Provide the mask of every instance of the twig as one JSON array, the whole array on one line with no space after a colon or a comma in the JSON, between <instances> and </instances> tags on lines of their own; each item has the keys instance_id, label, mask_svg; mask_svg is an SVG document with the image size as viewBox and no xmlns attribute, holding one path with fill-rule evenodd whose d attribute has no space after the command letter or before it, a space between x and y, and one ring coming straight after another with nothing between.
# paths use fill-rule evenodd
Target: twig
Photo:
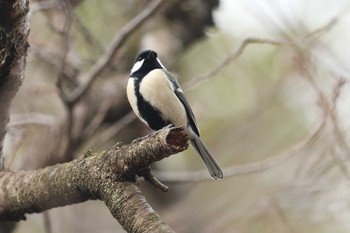
<instances>
[{"instance_id":1,"label":"twig","mask_svg":"<svg viewBox=\"0 0 350 233\"><path fill-rule=\"evenodd\" d=\"M288 150L277 156L258 162L246 165L236 166L224 169L224 176L227 177L261 172L271 168L277 165L295 155L300 151L310 145L317 140L327 125L328 117L330 113L330 108L323 92L318 87L312 78L311 74L308 71L306 79L316 92L317 93L319 102L324 114L323 120L315 132L305 139L298 143ZM218 74L228 65L242 54L247 46L251 44L287 45L298 48L296 43L292 41L277 41L268 39L248 38L243 41L235 52L227 56L225 60L212 70L204 74L198 76L184 85L186 90L193 89L195 88L204 82L209 80ZM154 173L164 182L194 182L211 180L206 171L193 172L169 172L159 171ZM306 40L312 36L327 32L334 26L337 21L336 18L326 25L318 29L304 37Z\"/></svg>"},{"instance_id":2,"label":"twig","mask_svg":"<svg viewBox=\"0 0 350 233\"><path fill-rule=\"evenodd\" d=\"M52 226L50 216L48 211L45 211L43 214L44 225L45 233L52 233Z\"/></svg>"},{"instance_id":3,"label":"twig","mask_svg":"<svg viewBox=\"0 0 350 233\"><path fill-rule=\"evenodd\" d=\"M298 154L302 150L313 144L320 136L324 130L327 122L325 117L324 120L314 132L308 137L304 139L279 155L257 162L245 165L234 166L229 168L224 169L223 173L225 178L234 176L243 175L261 172L269 169L277 165ZM160 171L154 172L157 177L159 177L162 182L182 183L191 182L207 181L211 180L210 176L208 175L207 171L203 170L202 171L192 172L178 172L180 171L172 172L168 172Z\"/></svg>"},{"instance_id":4,"label":"twig","mask_svg":"<svg viewBox=\"0 0 350 233\"><path fill-rule=\"evenodd\" d=\"M275 222L277 228L273 231L276 232L298 233L297 232L293 226L288 219L286 214L282 207L279 204L275 198L271 197L267 197L264 201L265 207L268 213L274 221L274 224Z\"/></svg>"},{"instance_id":5,"label":"twig","mask_svg":"<svg viewBox=\"0 0 350 233\"><path fill-rule=\"evenodd\" d=\"M69 51L69 40L70 30L72 22L72 11L70 3L68 0L64 0L62 3L64 7L65 19L62 32L62 44L61 51L62 51L60 59L60 65L57 83L56 84L60 91L60 95L65 104L69 104L67 100L67 94L65 93L64 86L64 82L63 78L65 77L64 73L67 55Z\"/></svg>"},{"instance_id":6,"label":"twig","mask_svg":"<svg viewBox=\"0 0 350 233\"><path fill-rule=\"evenodd\" d=\"M98 141L92 141L90 144L89 142L87 147L93 147L97 145L99 143L108 141L110 139L124 128L130 123L137 118L133 111L131 111L121 118L111 126L98 136Z\"/></svg>"},{"instance_id":7,"label":"twig","mask_svg":"<svg viewBox=\"0 0 350 233\"><path fill-rule=\"evenodd\" d=\"M244 51L248 45L255 44L265 44L278 46L285 45L289 45L296 46L297 41L293 42L294 41L278 41L269 39L253 38L246 38L240 45L236 51L226 57L223 62L216 67L212 70L206 73L199 75L186 83L185 82L184 89L189 90L194 89L203 83L213 78L219 74L222 70L232 62L238 58ZM300 41L301 43L306 41L316 36L317 35L321 35L331 30L338 21L339 20L336 18L330 21L329 23L303 37Z\"/></svg>"},{"instance_id":8,"label":"twig","mask_svg":"<svg viewBox=\"0 0 350 233\"><path fill-rule=\"evenodd\" d=\"M157 179L152 173L150 167L146 167L148 168L142 169L142 170L138 172L138 176L142 176L144 179L144 180L148 182L156 188L157 188L163 191L163 192L167 192L169 189L169 188Z\"/></svg>"},{"instance_id":9,"label":"twig","mask_svg":"<svg viewBox=\"0 0 350 233\"><path fill-rule=\"evenodd\" d=\"M40 125L52 127L52 126L56 125L57 121L57 119L53 116L40 113L27 113L23 114L13 114L11 115L11 119L8 125L8 127L17 127L29 125Z\"/></svg>"},{"instance_id":10,"label":"twig","mask_svg":"<svg viewBox=\"0 0 350 233\"><path fill-rule=\"evenodd\" d=\"M113 102L111 97L107 97L103 102L100 107L95 116L91 121L85 128L79 137L83 138L81 139L87 138L92 135L101 124L105 117Z\"/></svg>"},{"instance_id":11,"label":"twig","mask_svg":"<svg viewBox=\"0 0 350 233\"><path fill-rule=\"evenodd\" d=\"M327 99L327 96L323 91L317 84L310 70L313 66L314 67L311 63L312 62L303 51L299 46L295 45L294 44L294 48L296 52L297 56L298 59L294 59L299 62L297 64L298 68L297 69L301 71L301 76L316 94L316 102L322 113L322 118L326 121L328 122L330 117L331 112L331 108L329 103ZM297 171L296 174L302 174L309 173L311 167L312 169L313 165L314 164L319 162L314 159L315 158L310 158L304 162L303 166L299 166Z\"/></svg>"},{"instance_id":12,"label":"twig","mask_svg":"<svg viewBox=\"0 0 350 233\"><path fill-rule=\"evenodd\" d=\"M104 49L102 45L98 40L90 31L84 24L81 20L77 15L73 13L72 17L73 17L75 23L77 28L80 32L85 40L89 43L92 48L100 55L104 53Z\"/></svg>"},{"instance_id":13,"label":"twig","mask_svg":"<svg viewBox=\"0 0 350 233\"><path fill-rule=\"evenodd\" d=\"M223 69L242 54L247 46L251 44L260 44L277 45L281 45L287 43L287 42L274 41L274 40L267 39L251 38L247 38L242 42L236 51L226 57L225 60L212 70L206 73L200 75L191 80L184 85L185 90L190 90L195 88L219 74Z\"/></svg>"},{"instance_id":14,"label":"twig","mask_svg":"<svg viewBox=\"0 0 350 233\"><path fill-rule=\"evenodd\" d=\"M44 1L39 1L41 2L37 2L31 3L30 10L28 13L28 17L29 19L36 13L43 10L56 9L62 9L62 4L58 3L60 2Z\"/></svg>"},{"instance_id":15,"label":"twig","mask_svg":"<svg viewBox=\"0 0 350 233\"><path fill-rule=\"evenodd\" d=\"M310 33L304 37L303 37L301 41L303 42L304 41L309 40L317 36L318 37L325 33L326 33L332 29L338 22L338 18L335 18L333 19L325 25L321 27Z\"/></svg>"},{"instance_id":16,"label":"twig","mask_svg":"<svg viewBox=\"0 0 350 233\"><path fill-rule=\"evenodd\" d=\"M346 80L344 78L340 78L338 81L336 86L333 91L332 100L332 106L330 110L330 115L333 126L333 132L339 144L349 152L350 152L350 148L345 139L344 136L340 130L338 126L338 118L336 112L337 103L341 92L342 87L346 84Z\"/></svg>"},{"instance_id":17,"label":"twig","mask_svg":"<svg viewBox=\"0 0 350 233\"><path fill-rule=\"evenodd\" d=\"M125 25L114 38L111 44L106 51L96 62L87 73L82 74L79 80L86 80L81 86L74 90L72 94L66 100L72 104L78 101L83 94L88 90L96 78L101 74L104 69L109 63L113 57L116 53L126 41L132 33L150 17L160 6L163 0L153 0L145 9L134 18Z\"/></svg>"},{"instance_id":18,"label":"twig","mask_svg":"<svg viewBox=\"0 0 350 233\"><path fill-rule=\"evenodd\" d=\"M350 181L350 174L348 162L348 155L350 151L350 147L346 141L344 136L339 127L338 122L338 118L336 110L339 97L340 96L342 87L345 85L346 81L344 78L340 78L337 83L334 89L333 88L332 99L332 105L330 109L330 118L332 125L332 131L337 143L337 149L332 150L335 151L329 155L331 155L334 162L339 168L341 172L348 181ZM341 153L341 151L345 151L345 153Z\"/></svg>"},{"instance_id":19,"label":"twig","mask_svg":"<svg viewBox=\"0 0 350 233\"><path fill-rule=\"evenodd\" d=\"M26 133L26 130L21 130L18 132L16 132L16 134L11 142L6 155L5 157L7 158L6 165L7 168L13 168L15 164L15 163L19 157L19 153L17 153L22 145L24 141Z\"/></svg>"},{"instance_id":20,"label":"twig","mask_svg":"<svg viewBox=\"0 0 350 233\"><path fill-rule=\"evenodd\" d=\"M80 72L79 68L75 65L73 61L68 57L64 60L65 64L63 66L62 63L63 62L60 58L59 52L54 50L53 48L45 46L39 43L36 43L32 41L28 51L39 59L43 60L42 61L54 66L57 69L61 71L63 77L64 76L65 77L65 81L69 81L73 86L78 86L79 84L77 78L76 80L76 75Z\"/></svg>"},{"instance_id":21,"label":"twig","mask_svg":"<svg viewBox=\"0 0 350 233\"><path fill-rule=\"evenodd\" d=\"M64 0L62 3L64 7L65 19L62 32L63 41L62 48L61 67L60 67L57 81L56 85L60 91L60 96L62 100L65 105L67 114L67 126L66 130L67 146L64 154L68 156L72 160L74 155L71 153L71 149L73 142L73 120L74 122L73 115L73 106L68 100L68 95L65 91L64 86L64 82L63 78L66 77L63 75L65 70L66 58L69 51L69 38L71 25L72 21L72 16L71 18L72 13L71 2L68 0Z\"/></svg>"}]
</instances>

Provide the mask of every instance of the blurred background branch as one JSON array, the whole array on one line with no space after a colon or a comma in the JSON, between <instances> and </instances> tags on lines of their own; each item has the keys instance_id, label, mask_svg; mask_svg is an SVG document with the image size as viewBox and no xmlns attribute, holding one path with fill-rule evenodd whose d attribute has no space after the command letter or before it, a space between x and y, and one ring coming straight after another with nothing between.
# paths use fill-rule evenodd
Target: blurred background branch
<instances>
[{"instance_id":1,"label":"blurred background branch","mask_svg":"<svg viewBox=\"0 0 350 233\"><path fill-rule=\"evenodd\" d=\"M73 0L61 2L54 0L31 0L29 16L31 26L29 54L25 80L12 105L11 117L4 143L5 167L11 169L34 169L68 161L87 149L102 150L120 141L127 143L151 131L137 121L126 100L125 87L135 57L141 49L150 48L156 50L167 68L177 74L196 115L203 139L225 169L227 178L220 182L211 182L202 165L191 149L183 153L155 164L153 168L165 180L169 181L170 191L165 195L140 181L140 187L149 202L177 232L335 232L348 232L350 228L348 223L349 169L349 99L348 28L350 6L347 0L335 3L312 0L307 2L289 1L242 1L218 0L168 1L147 1L141 0L123 1ZM48 213L51 232L124 232L100 203L88 202L83 204L52 210ZM45 231L41 215L34 215L18 225L17 233Z\"/></svg>"},{"instance_id":2,"label":"blurred background branch","mask_svg":"<svg viewBox=\"0 0 350 233\"><path fill-rule=\"evenodd\" d=\"M70 104L74 104L89 88L93 82L101 73L106 67L113 57L121 47L131 34L151 16L160 6L163 1L161 0L153 0L147 7L134 18L130 21L122 28L119 30L117 35L113 39L111 44L104 54L100 57L87 73L83 75L80 79L86 80L84 84L81 85L78 89L74 90L70 97L66 101Z\"/></svg>"}]
</instances>

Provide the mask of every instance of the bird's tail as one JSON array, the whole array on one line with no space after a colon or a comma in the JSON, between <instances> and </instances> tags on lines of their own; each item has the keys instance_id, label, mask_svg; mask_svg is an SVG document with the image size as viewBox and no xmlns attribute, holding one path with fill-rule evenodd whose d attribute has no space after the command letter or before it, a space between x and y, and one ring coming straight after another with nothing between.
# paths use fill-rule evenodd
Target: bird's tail
<instances>
[{"instance_id":1,"label":"bird's tail","mask_svg":"<svg viewBox=\"0 0 350 233\"><path fill-rule=\"evenodd\" d=\"M192 139L191 137L191 143L194 148L201 157L207 168L209 172L213 179L217 180L218 179L222 179L223 177L223 173L219 165L209 150L202 141L199 136L195 135Z\"/></svg>"}]
</instances>

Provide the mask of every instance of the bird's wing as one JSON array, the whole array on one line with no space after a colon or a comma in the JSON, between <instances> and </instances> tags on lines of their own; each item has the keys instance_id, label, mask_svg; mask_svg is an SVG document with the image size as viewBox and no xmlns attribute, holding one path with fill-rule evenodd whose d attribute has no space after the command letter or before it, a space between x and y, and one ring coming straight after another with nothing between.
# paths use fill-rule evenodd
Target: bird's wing
<instances>
[{"instance_id":1,"label":"bird's wing","mask_svg":"<svg viewBox=\"0 0 350 233\"><path fill-rule=\"evenodd\" d=\"M188 102L180 85L175 76L170 72L166 70L164 70L164 71L168 77L174 88L174 92L185 108L188 120L192 130L199 136L200 136L200 134L197 126L195 117L191 108Z\"/></svg>"}]
</instances>

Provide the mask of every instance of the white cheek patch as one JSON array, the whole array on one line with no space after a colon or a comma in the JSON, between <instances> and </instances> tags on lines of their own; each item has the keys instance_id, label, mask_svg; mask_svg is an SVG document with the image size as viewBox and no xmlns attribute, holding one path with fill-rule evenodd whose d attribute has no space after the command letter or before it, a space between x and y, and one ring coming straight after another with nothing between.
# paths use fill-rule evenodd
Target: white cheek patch
<instances>
[{"instance_id":1,"label":"white cheek patch","mask_svg":"<svg viewBox=\"0 0 350 233\"><path fill-rule=\"evenodd\" d=\"M137 61L134 65L131 70L131 73L134 73L135 72L141 68L144 62L144 59L140 61Z\"/></svg>"},{"instance_id":2,"label":"white cheek patch","mask_svg":"<svg viewBox=\"0 0 350 233\"><path fill-rule=\"evenodd\" d=\"M162 68L166 70L166 69L159 59L157 58L156 58L158 62L162 67Z\"/></svg>"}]
</instances>

